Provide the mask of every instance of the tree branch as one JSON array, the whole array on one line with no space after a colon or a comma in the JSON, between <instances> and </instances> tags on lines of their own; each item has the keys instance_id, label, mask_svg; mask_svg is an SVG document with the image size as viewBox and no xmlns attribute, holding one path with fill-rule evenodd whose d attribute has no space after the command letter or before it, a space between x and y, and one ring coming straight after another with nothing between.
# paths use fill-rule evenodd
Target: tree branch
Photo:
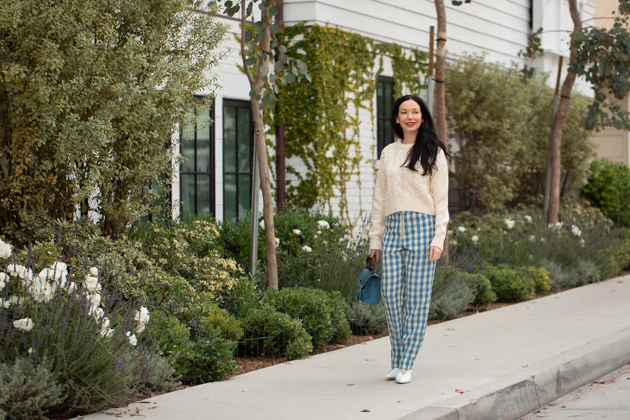
<instances>
[{"instance_id":1,"label":"tree branch","mask_svg":"<svg viewBox=\"0 0 630 420\"><path fill-rule=\"evenodd\" d=\"M247 0L242 0L241 5L241 15L242 13L241 22L241 54L243 62L244 68L245 73L250 83L253 87L255 80L249 68L246 63L245 31L247 18L250 16L246 12L246 6ZM253 34L253 27L252 32Z\"/></svg>"}]
</instances>

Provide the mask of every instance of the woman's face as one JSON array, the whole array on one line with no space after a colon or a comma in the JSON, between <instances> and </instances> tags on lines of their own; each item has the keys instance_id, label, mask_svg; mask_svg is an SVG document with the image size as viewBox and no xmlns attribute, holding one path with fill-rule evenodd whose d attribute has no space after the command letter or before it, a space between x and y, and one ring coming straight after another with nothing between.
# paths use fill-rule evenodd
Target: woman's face
<instances>
[{"instance_id":1,"label":"woman's face","mask_svg":"<svg viewBox=\"0 0 630 420\"><path fill-rule=\"evenodd\" d=\"M402 102L399 108L396 121L401 127L404 134L411 134L415 135L417 133L422 122L422 116L419 104L412 99Z\"/></svg>"}]
</instances>

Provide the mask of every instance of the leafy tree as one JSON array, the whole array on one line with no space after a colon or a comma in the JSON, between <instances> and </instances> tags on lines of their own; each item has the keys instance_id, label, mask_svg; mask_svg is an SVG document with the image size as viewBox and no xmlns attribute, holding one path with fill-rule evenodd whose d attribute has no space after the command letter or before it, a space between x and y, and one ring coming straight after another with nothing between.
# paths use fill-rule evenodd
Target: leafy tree
<instances>
[{"instance_id":1,"label":"leafy tree","mask_svg":"<svg viewBox=\"0 0 630 420\"><path fill-rule=\"evenodd\" d=\"M213 86L213 77L207 72L220 58L214 51L227 29L214 19L215 9L192 0L62 0L51 2L13 0L0 5L0 232L18 237L22 224L37 211L49 218L72 220L76 212L81 217L98 215L102 232L116 236L147 211L173 173L173 152L168 145L177 123L194 107L193 94Z\"/></svg>"},{"instance_id":2,"label":"leafy tree","mask_svg":"<svg viewBox=\"0 0 630 420\"><path fill-rule=\"evenodd\" d=\"M466 56L447 66L446 76L449 82L446 98L451 136L459 146L455 155L455 180L460 185L462 210L482 208L496 210L508 205L530 200L532 195L542 194L544 190L547 149L553 94L546 82L546 76L533 76L524 84L522 74L516 66L506 68L499 64L485 62L482 56ZM562 191L567 191L575 186L581 187L586 180L589 161L594 155L594 147L589 138L590 131L583 126L583 117L586 111L587 99L581 95L574 93L563 134L562 155Z\"/></svg>"},{"instance_id":3,"label":"leafy tree","mask_svg":"<svg viewBox=\"0 0 630 420\"><path fill-rule=\"evenodd\" d=\"M240 11L241 32L240 38L243 69L250 83L250 99L255 135L255 142L263 199L263 216L265 228L265 238L267 265L267 287L278 289L277 264L275 245L275 229L273 219L273 199L271 187L271 179L265 137L265 128L262 112L265 107L272 110L277 102L278 82L290 84L304 76L310 80L306 67L301 61L292 59L286 55L287 50L286 46L278 44L277 34L281 28L273 21L278 12L277 3L282 0L248 0L234 1L228 0L222 2L228 15L233 16ZM254 5L260 10L260 20L254 20ZM279 55L274 56L272 49L278 48ZM248 28L247 20L252 16L252 22ZM270 69L273 64L273 73Z\"/></svg>"}]
</instances>

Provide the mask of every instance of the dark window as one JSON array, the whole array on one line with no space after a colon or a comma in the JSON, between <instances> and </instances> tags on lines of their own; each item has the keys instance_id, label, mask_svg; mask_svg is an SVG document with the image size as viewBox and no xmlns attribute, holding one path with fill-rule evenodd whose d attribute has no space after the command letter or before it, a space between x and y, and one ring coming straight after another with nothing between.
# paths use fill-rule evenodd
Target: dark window
<instances>
[{"instance_id":1,"label":"dark window","mask_svg":"<svg viewBox=\"0 0 630 420\"><path fill-rule=\"evenodd\" d=\"M393 134L391 130L389 121L392 107L394 101L393 94L393 88L394 84L393 79L389 78L379 77L377 84L377 155L380 160L381 150L394 141Z\"/></svg>"},{"instance_id":2,"label":"dark window","mask_svg":"<svg viewBox=\"0 0 630 420\"><path fill-rule=\"evenodd\" d=\"M223 169L224 219L234 221L246 217L250 210L251 204L252 167L253 127L250 105L249 101L241 101L225 100L223 110L223 150L224 164Z\"/></svg>"},{"instance_id":3,"label":"dark window","mask_svg":"<svg viewBox=\"0 0 630 420\"><path fill-rule=\"evenodd\" d=\"M180 169L180 191L181 211L184 215L188 213L201 214L215 214L215 184L214 168L215 164L214 153L214 131L212 123L214 115L214 104L209 107L202 109L195 123L192 112L188 123L182 124L180 150L184 160Z\"/></svg>"}]
</instances>

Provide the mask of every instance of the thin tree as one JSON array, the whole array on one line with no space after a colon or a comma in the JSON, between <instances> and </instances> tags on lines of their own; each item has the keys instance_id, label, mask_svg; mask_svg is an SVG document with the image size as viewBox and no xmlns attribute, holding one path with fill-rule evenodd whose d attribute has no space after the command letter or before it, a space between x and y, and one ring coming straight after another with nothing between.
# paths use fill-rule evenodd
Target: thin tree
<instances>
[{"instance_id":1,"label":"thin tree","mask_svg":"<svg viewBox=\"0 0 630 420\"><path fill-rule=\"evenodd\" d=\"M263 217L265 229L265 245L267 265L267 287L278 289L278 275L275 245L275 232L273 212L273 201L269 163L266 145L265 130L262 113L265 107L273 110L277 101L277 82L291 83L303 76L310 80L306 67L301 61L292 59L286 56L286 47L278 44L276 35L280 29L273 19L278 13L278 4L280 0L241 0L240 2L224 1L225 13L232 17L241 10L240 29L240 46L243 70L250 84L250 100L255 136L254 140L259 168L260 183L263 196ZM254 7L256 3L260 13L260 20L254 19ZM271 51L278 47L279 57ZM270 69L273 62L273 73ZM248 24L250 16L253 20Z\"/></svg>"},{"instance_id":2,"label":"thin tree","mask_svg":"<svg viewBox=\"0 0 630 420\"><path fill-rule=\"evenodd\" d=\"M553 120L550 142L550 155L551 169L549 199L549 207L547 217L547 222L551 224L559 223L560 194L561 186L561 141L564 124L568 113L572 90L576 76L576 72L569 72L565 78L562 86L561 95L556 113ZM574 24L574 28L571 39L575 40L582 31L582 22L577 5L577 0L569 0L569 7L572 20ZM575 42L571 42L569 65L574 66L578 63L577 54L577 46Z\"/></svg>"}]
</instances>

